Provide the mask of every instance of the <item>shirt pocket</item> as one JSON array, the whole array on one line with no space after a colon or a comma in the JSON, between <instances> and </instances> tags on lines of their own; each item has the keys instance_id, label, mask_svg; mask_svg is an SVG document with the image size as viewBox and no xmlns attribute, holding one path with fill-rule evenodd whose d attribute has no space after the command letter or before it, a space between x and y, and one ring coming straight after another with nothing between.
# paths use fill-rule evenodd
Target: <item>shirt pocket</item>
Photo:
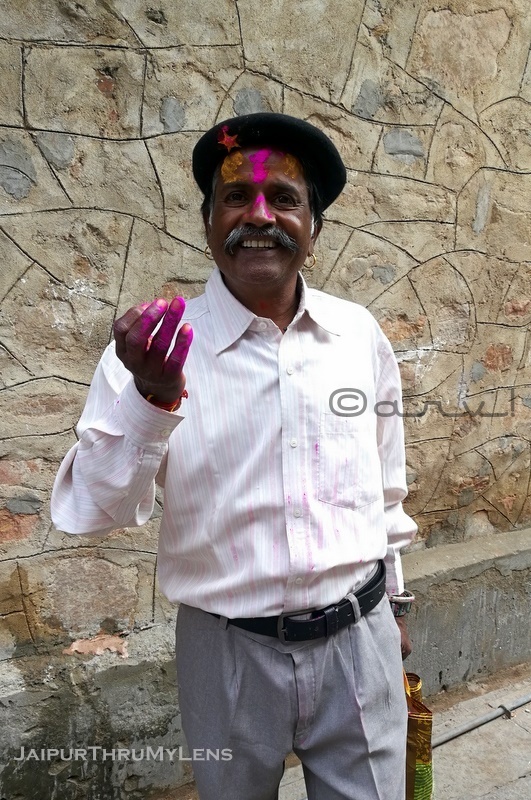
<instances>
[{"instance_id":1,"label":"shirt pocket","mask_svg":"<svg viewBox=\"0 0 531 800\"><path fill-rule=\"evenodd\" d=\"M319 437L318 496L321 501L341 507L358 508L376 501L381 497L382 489L381 469L374 425L367 417L343 417L323 412L320 419Z\"/></svg>"}]
</instances>

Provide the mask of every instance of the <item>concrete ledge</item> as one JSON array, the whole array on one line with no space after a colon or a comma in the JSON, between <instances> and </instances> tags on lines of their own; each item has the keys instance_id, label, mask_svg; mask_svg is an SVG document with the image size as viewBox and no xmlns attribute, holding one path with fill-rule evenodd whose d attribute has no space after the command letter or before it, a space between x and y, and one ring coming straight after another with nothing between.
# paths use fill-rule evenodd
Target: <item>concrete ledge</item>
<instances>
[{"instance_id":1,"label":"concrete ledge","mask_svg":"<svg viewBox=\"0 0 531 800\"><path fill-rule=\"evenodd\" d=\"M528 622L531 605L531 529L488 535L468 542L408 553L403 559L407 585L418 598L408 619L415 651L405 664L407 670L417 672L422 678L426 696L507 667L531 660L531 627Z\"/></svg>"},{"instance_id":2,"label":"concrete ledge","mask_svg":"<svg viewBox=\"0 0 531 800\"><path fill-rule=\"evenodd\" d=\"M189 783L192 778L190 759L180 722L175 670L173 625L163 624L132 633L126 638L130 649L127 658L108 651L93 656L79 655L65 656L60 649L52 653L16 658L0 662L0 797L12 800L40 800L44 797L57 797L63 800L90 800L97 797L101 800L143 800L153 791L161 795Z\"/></svg>"}]
</instances>

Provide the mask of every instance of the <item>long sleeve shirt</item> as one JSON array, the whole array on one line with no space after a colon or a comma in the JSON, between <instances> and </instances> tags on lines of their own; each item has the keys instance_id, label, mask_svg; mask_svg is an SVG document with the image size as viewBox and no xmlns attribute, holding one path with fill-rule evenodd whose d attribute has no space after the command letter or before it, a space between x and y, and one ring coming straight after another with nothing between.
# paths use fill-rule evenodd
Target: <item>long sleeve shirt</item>
<instances>
[{"instance_id":1,"label":"long sleeve shirt","mask_svg":"<svg viewBox=\"0 0 531 800\"><path fill-rule=\"evenodd\" d=\"M256 316L231 294L215 268L202 295L187 302L183 322L190 322L195 334L185 367L189 397L175 414L150 405L137 391L131 375L119 360L111 343L98 365L77 430L79 440L63 460L52 494L52 517L57 528L71 533L101 535L121 527L143 525L153 512L156 481L164 487L164 509L160 529L158 563L160 587L168 598L231 618L272 615L302 609L321 608L338 601L364 581L379 559L386 559L388 593L403 591L399 550L411 540L417 528L401 507L406 494L400 378L393 350L371 314L361 306L308 288L302 279L299 310L283 336L272 320Z\"/></svg>"}]
</instances>

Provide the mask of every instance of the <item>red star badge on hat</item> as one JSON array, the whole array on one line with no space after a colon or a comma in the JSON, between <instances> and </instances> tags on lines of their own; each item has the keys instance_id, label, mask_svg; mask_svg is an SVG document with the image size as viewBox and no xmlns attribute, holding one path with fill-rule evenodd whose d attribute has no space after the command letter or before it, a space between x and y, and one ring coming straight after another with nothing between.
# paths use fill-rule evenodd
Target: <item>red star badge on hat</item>
<instances>
[{"instance_id":1,"label":"red star badge on hat","mask_svg":"<svg viewBox=\"0 0 531 800\"><path fill-rule=\"evenodd\" d=\"M228 135L228 126L224 125L218 133L218 143L226 147L229 153L233 148L241 147L237 141L237 135L232 136Z\"/></svg>"}]
</instances>

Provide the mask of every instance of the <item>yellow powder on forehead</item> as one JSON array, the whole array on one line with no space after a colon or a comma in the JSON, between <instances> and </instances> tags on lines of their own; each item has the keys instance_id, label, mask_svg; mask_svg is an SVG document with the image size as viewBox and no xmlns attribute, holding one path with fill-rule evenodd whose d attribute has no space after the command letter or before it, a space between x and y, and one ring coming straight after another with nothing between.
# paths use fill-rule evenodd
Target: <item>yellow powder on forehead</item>
<instances>
[{"instance_id":1,"label":"yellow powder on forehead","mask_svg":"<svg viewBox=\"0 0 531 800\"><path fill-rule=\"evenodd\" d=\"M244 160L243 154L239 151L236 150L225 157L221 167L221 175L224 182L229 183L234 182L238 180L237 171L242 164Z\"/></svg>"},{"instance_id":2,"label":"yellow powder on forehead","mask_svg":"<svg viewBox=\"0 0 531 800\"><path fill-rule=\"evenodd\" d=\"M285 154L281 163L284 174L293 179L297 179L300 174L300 166L299 162L295 157L290 154Z\"/></svg>"}]
</instances>

